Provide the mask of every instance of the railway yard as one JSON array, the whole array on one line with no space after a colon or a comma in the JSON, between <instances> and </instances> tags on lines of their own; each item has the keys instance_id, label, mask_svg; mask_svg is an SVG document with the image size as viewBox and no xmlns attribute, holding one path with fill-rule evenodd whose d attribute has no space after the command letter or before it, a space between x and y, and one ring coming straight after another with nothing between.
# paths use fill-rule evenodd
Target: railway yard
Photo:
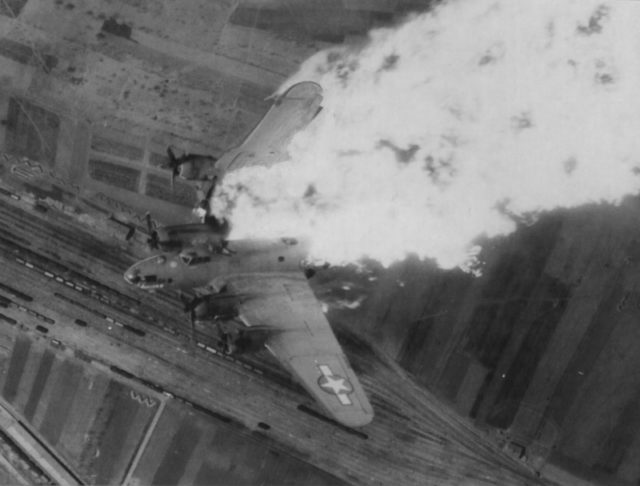
<instances>
[{"instance_id":1,"label":"railway yard","mask_svg":"<svg viewBox=\"0 0 640 486\"><path fill-rule=\"evenodd\" d=\"M207 328L199 328L194 341L178 298L163 292L149 294L130 290L122 280L122 272L143 248L126 247L114 240L106 244L59 210L29 211L20 201L4 196L0 216L8 229L0 240L1 256L6 277L2 286L2 398L82 483L168 483L218 483L264 481L268 484L334 483L388 484L392 482L455 485L467 480L477 484L535 484L532 473L491 445L473 427L412 382L398 367L352 336L339 335L376 408L376 421L361 429L349 429L325 417L300 387L267 355L233 358L220 354Z\"/></svg>"},{"instance_id":2,"label":"railway yard","mask_svg":"<svg viewBox=\"0 0 640 486\"><path fill-rule=\"evenodd\" d=\"M373 422L352 429L333 420L268 351L226 356L213 325L198 321L193 328L180 295L166 290L143 291L125 281L122 274L135 262L150 256L151 214L158 225L191 222L204 191L174 173L168 149L213 160L241 143L279 99L275 95L311 56L324 52L329 65L342 47L357 53L371 41L370 29L395 28L433 3L410 0L270 1L0 0L0 484L192 484L527 485L548 484L629 486L640 479L640 394L638 313L640 309L640 198L631 195L616 202L513 216L514 233L494 239L479 236L481 275L439 268L434 262L411 254L386 268L373 261L342 267L320 267L308 281L374 410ZM403 167L418 148L373 138L365 141ZM576 36L597 33L600 11L581 21ZM394 54L383 58L389 73L403 62ZM479 69L492 68L493 57L484 54L476 60ZM569 178L577 163L567 163L560 176ZM384 226L372 238L387 238ZM378 106L373 94L364 104ZM330 86L322 86L327 104Z\"/></svg>"}]
</instances>

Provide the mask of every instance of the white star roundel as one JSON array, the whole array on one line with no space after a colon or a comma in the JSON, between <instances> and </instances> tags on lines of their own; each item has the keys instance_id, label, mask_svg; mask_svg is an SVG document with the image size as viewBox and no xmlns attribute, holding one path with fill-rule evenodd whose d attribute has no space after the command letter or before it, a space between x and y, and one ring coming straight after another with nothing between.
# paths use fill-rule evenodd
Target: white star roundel
<instances>
[{"instance_id":1,"label":"white star roundel","mask_svg":"<svg viewBox=\"0 0 640 486\"><path fill-rule=\"evenodd\" d=\"M351 405L352 403L347 394L353 393L353 387L347 379L333 373L328 365L320 365L319 368L322 374L318 380L318 384L323 391L335 395L343 405Z\"/></svg>"}]
</instances>

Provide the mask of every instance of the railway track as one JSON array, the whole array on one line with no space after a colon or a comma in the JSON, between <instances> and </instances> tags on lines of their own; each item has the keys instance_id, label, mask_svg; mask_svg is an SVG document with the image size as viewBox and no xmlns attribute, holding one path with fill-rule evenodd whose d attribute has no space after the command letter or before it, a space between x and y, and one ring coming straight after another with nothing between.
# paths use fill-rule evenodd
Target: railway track
<instances>
[{"instance_id":1,"label":"railway track","mask_svg":"<svg viewBox=\"0 0 640 486\"><path fill-rule=\"evenodd\" d=\"M148 302L130 296L68 266L60 261L33 250L31 243L23 237L7 231L0 238L0 252L5 258L13 261L63 286L64 291L54 292L54 296L70 305L84 310L106 323L120 327L142 337L148 332L160 333L165 337L170 336L176 339L176 344L195 347L202 351L201 358L230 361L270 379L280 385L301 392L301 387L294 383L286 373L279 370L277 363L265 363L251 356L230 357L220 351L222 343L213 333L207 333L197 329L194 333L184 317L179 300L175 298L169 299L163 293L145 297ZM42 239L50 237L50 230L41 236L37 224L33 224L26 229ZM67 245L70 250L82 250L71 246L75 241L71 239ZM99 310L98 306L106 306L116 313ZM163 317L158 317L158 309L162 310ZM71 292L77 295L66 295Z\"/></svg>"},{"instance_id":2,"label":"railway track","mask_svg":"<svg viewBox=\"0 0 640 486\"><path fill-rule=\"evenodd\" d=\"M483 445L480 436L469 434L451 413L421 397L418 391L407 393L407 385L393 368L384 364L362 343L355 343L359 351L350 357L364 372L361 378L376 410L376 420L364 430L349 429L328 419L278 365L260 357L232 358L217 352L213 335L200 328L196 333L192 359L188 365L171 362L169 357L155 357L180 374L193 377L194 383L206 383L207 377L193 374L199 360L209 370L209 363L248 376L259 376L263 387L271 388L271 393L286 393L288 400L297 400L292 410L292 431L313 430L321 435L315 438L301 434L309 440L344 451L345 458L333 464L330 453L319 463L346 470L342 475L362 484L362 478L371 477L372 468L383 476L402 463L402 470L389 476L402 479L405 484L418 483L427 473L433 484L451 484L451 468L459 468L471 477L482 478L495 462L495 451ZM53 217L41 228L39 216L14 226L15 217L7 215L12 209L0 196L0 222L12 229L0 235L0 257L11 272L26 277L12 282L3 281L0 287L0 303L46 315L39 303L44 292L50 292L50 307L69 316L69 325L90 327L113 338L127 340L127 331L131 337L127 343L144 353L152 353L153 342L188 350L191 342L191 329L178 299L164 293L144 294L131 290L121 279L122 270L134 257L128 254L118 259L111 258L92 269L85 268L95 255L103 255L109 246L92 237L78 236L47 245L59 233L68 232L70 223L62 222L63 231L57 229L58 219ZM167 394L202 412L224 421L237 421L233 414L211 409L203 398L208 393L200 393L185 384L168 390L149 376L138 376L111 363L111 370L158 392ZM256 422L260 433L269 433L289 444L286 431L274 429L260 417ZM499 462L505 470L503 477L518 477L521 473L513 463L506 459ZM83 251L89 241L98 242L89 256ZM108 326L117 326L122 325L122 334L109 333ZM440 411L427 414L424 407ZM447 460L442 454L443 449L449 451ZM80 264L71 264L73 256ZM530 484L518 481L509 484ZM304 447L318 448L300 443Z\"/></svg>"}]
</instances>

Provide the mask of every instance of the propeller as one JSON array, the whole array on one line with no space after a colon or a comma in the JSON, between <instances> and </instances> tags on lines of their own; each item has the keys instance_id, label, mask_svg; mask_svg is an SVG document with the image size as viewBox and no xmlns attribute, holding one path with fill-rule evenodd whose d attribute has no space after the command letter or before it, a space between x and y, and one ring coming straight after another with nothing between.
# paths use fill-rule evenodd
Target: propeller
<instances>
[{"instance_id":1,"label":"propeller","mask_svg":"<svg viewBox=\"0 0 640 486\"><path fill-rule=\"evenodd\" d=\"M204 199L201 202L201 206L205 211L205 219L211 216L211 200L217 184L217 176L214 176L211 182L211 184L205 195Z\"/></svg>"},{"instance_id":2,"label":"propeller","mask_svg":"<svg viewBox=\"0 0 640 486\"><path fill-rule=\"evenodd\" d=\"M170 146L167 149L167 153L169 160L167 167L171 169L171 176L170 183L171 193L174 189L174 182L176 177L180 172L180 167L182 163L182 158L176 157L173 151Z\"/></svg>"},{"instance_id":3,"label":"propeller","mask_svg":"<svg viewBox=\"0 0 640 486\"><path fill-rule=\"evenodd\" d=\"M136 232L136 226L132 223L125 219L124 221L119 218L113 214L110 214L108 218L109 220L114 222L127 228L128 229L124 239L128 242L132 239Z\"/></svg>"},{"instance_id":4,"label":"propeller","mask_svg":"<svg viewBox=\"0 0 640 486\"><path fill-rule=\"evenodd\" d=\"M145 218L147 225L147 229L149 236L147 240L147 244L149 245L150 249L159 250L159 236L149 212L145 213Z\"/></svg>"},{"instance_id":5,"label":"propeller","mask_svg":"<svg viewBox=\"0 0 640 486\"><path fill-rule=\"evenodd\" d=\"M218 340L225 354L234 354L237 352L244 352L254 347L250 342L255 339L256 333L265 337L265 333L271 333L279 331L273 327L262 325L250 326L236 310L233 315L229 314L225 316L208 316L213 317L214 323L217 327L219 335ZM202 304L205 300L216 295L197 295L191 298L179 291L179 297L183 305L184 312L189 314L192 335L191 340L193 346L197 345L196 338L196 322L198 319L198 306ZM218 296L223 297L227 295L233 298L235 296L242 300L243 294L231 295L228 287L225 284L217 293Z\"/></svg>"},{"instance_id":6,"label":"propeller","mask_svg":"<svg viewBox=\"0 0 640 486\"><path fill-rule=\"evenodd\" d=\"M181 292L179 292L179 296L181 301L183 305L184 312L189 314L189 316L191 327L191 337L192 345L196 345L196 339L195 335L196 331L195 323L196 319L196 309L198 305L202 302L202 298L197 296L191 299L187 296Z\"/></svg>"},{"instance_id":7,"label":"propeller","mask_svg":"<svg viewBox=\"0 0 640 486\"><path fill-rule=\"evenodd\" d=\"M195 309L200 302L201 304L202 298L198 296L191 298L181 292L179 292L179 296L182 303L184 312L190 313L190 317L192 321L195 321L196 316L195 313Z\"/></svg>"},{"instance_id":8,"label":"propeller","mask_svg":"<svg viewBox=\"0 0 640 486\"><path fill-rule=\"evenodd\" d=\"M179 296L182 303L184 312L189 314L191 329L191 343L194 350L195 350L196 340L196 322L197 318L196 311L197 307L202 303L205 297L203 296L197 296L190 298L181 292L179 292ZM220 322L217 322L218 330L221 336L220 341L222 345L223 349L226 354L231 354L234 348L233 340L230 334L221 331Z\"/></svg>"},{"instance_id":9,"label":"propeller","mask_svg":"<svg viewBox=\"0 0 640 486\"><path fill-rule=\"evenodd\" d=\"M196 193L199 198L199 202L197 204L195 209L203 213L202 220L205 221L211 217L211 206L210 201L212 197L216 187L217 179L216 175L211 182L211 184L206 193L203 193L201 184L197 186Z\"/></svg>"},{"instance_id":10,"label":"propeller","mask_svg":"<svg viewBox=\"0 0 640 486\"><path fill-rule=\"evenodd\" d=\"M129 229L125 237L125 241L130 241L131 239L134 235L136 231L136 227L132 224L130 226L129 224Z\"/></svg>"}]
</instances>

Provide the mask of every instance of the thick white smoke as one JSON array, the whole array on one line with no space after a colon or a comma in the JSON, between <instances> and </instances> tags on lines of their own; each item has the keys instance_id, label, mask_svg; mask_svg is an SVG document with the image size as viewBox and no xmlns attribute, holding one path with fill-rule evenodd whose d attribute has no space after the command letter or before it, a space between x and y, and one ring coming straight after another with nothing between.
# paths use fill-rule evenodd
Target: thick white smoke
<instances>
[{"instance_id":1,"label":"thick white smoke","mask_svg":"<svg viewBox=\"0 0 640 486\"><path fill-rule=\"evenodd\" d=\"M283 88L303 79L321 83L325 98L323 112L290 146L291 161L269 169L251 169L227 176L218 201L231 216L234 237L298 235L311 239L313 256L335 263L351 262L366 256L388 264L412 253L435 260L443 268L469 265L475 251L474 240L481 236L491 237L515 231L514 216L602 201L615 203L640 188L640 98L640 9L634 1L597 2L586 0L457 0L438 7L435 11L413 17L397 28L374 30L364 46L319 52Z\"/></svg>"}]
</instances>

